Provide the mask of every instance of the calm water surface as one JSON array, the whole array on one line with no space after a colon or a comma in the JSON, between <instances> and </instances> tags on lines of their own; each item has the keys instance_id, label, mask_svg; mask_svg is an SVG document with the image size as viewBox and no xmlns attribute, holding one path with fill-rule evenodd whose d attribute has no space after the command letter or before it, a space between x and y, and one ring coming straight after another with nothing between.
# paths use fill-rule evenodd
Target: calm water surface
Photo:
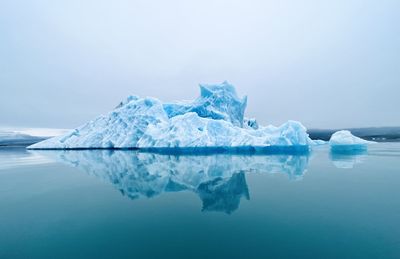
<instances>
[{"instance_id":1,"label":"calm water surface","mask_svg":"<svg viewBox=\"0 0 400 259\"><path fill-rule=\"evenodd\" d=\"M160 155L130 151L26 151L20 148L0 149L0 258L240 258L400 258L400 143L375 144L366 152L341 154L331 153L328 147L318 147L308 155L272 155L266 156L232 155L178 156Z\"/></svg>"}]
</instances>

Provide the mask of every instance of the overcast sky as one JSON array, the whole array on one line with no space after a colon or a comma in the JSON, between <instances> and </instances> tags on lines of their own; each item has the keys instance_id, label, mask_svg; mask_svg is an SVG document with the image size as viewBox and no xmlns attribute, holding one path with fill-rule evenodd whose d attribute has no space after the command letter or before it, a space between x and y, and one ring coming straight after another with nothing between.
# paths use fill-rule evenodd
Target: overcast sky
<instances>
[{"instance_id":1,"label":"overcast sky","mask_svg":"<svg viewBox=\"0 0 400 259\"><path fill-rule=\"evenodd\" d=\"M83 0L54 1L50 0L3 0L0 4L0 126L8 126L73 128L112 109L128 95L153 96L165 101L194 98L199 94L198 83L217 83L227 80L236 86L239 96L248 95L247 117L256 117L263 124L280 124L290 119L301 121L307 127L327 128L400 125L400 1L300 0L289 1L275 0L246 1L218 0L185 1Z\"/></svg>"}]
</instances>

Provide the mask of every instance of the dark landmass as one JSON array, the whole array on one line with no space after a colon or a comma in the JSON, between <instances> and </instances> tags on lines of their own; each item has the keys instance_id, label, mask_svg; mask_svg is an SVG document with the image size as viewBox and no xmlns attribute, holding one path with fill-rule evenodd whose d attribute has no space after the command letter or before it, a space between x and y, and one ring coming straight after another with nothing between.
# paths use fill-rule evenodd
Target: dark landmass
<instances>
[{"instance_id":1,"label":"dark landmass","mask_svg":"<svg viewBox=\"0 0 400 259\"><path fill-rule=\"evenodd\" d=\"M379 142L400 142L400 127L370 127L368 128L344 128L342 130L347 130L351 131L353 135L368 140ZM328 141L333 133L341 129L309 129L308 131L310 138L314 140L317 139Z\"/></svg>"},{"instance_id":2,"label":"dark landmass","mask_svg":"<svg viewBox=\"0 0 400 259\"><path fill-rule=\"evenodd\" d=\"M18 133L12 132L0 132L0 147L16 147L21 146L23 147L31 145L49 138L50 137L45 137L33 136L25 134Z\"/></svg>"}]
</instances>

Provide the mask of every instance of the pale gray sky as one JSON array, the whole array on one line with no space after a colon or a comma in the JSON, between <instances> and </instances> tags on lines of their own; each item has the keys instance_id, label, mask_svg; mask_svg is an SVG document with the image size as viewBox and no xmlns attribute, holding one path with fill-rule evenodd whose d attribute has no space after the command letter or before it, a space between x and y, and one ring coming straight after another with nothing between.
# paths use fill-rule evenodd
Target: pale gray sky
<instances>
[{"instance_id":1,"label":"pale gray sky","mask_svg":"<svg viewBox=\"0 0 400 259\"><path fill-rule=\"evenodd\" d=\"M198 83L217 83L227 80L236 86L239 95L248 95L247 115L256 118L264 124L280 124L289 119L300 120L306 127L347 127L400 125L399 105L400 86L400 1L302 0L257 1L209 0L196 1L70 0L61 1L43 0L0 0L0 125L9 126L73 128L113 108L128 95L153 96L166 101L195 98L198 94Z\"/></svg>"}]
</instances>

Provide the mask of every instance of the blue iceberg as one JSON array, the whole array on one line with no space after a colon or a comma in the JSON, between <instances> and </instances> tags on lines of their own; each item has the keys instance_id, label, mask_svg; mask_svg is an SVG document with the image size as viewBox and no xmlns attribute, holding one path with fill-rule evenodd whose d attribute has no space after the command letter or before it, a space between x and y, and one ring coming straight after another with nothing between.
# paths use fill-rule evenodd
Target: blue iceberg
<instances>
[{"instance_id":1,"label":"blue iceberg","mask_svg":"<svg viewBox=\"0 0 400 259\"><path fill-rule=\"evenodd\" d=\"M140 149L146 150L175 149L197 151L203 148L208 149L227 150L232 149L258 152L268 150L272 152L302 151L308 151L310 145L317 144L309 138L304 126L300 123L295 121L289 121L278 127L272 126L260 126L255 119L248 119L244 117L245 110L247 103L247 97L239 98L234 87L227 82L221 84L211 85L200 85L200 96L193 101L184 101L169 103L164 103L155 98L140 98L136 96L131 96L121 103L112 111L106 115L102 115L87 123L61 136L52 138L27 147L31 149Z\"/></svg>"},{"instance_id":2,"label":"blue iceberg","mask_svg":"<svg viewBox=\"0 0 400 259\"><path fill-rule=\"evenodd\" d=\"M366 151L367 149L368 144L376 143L374 142L365 140L355 136L349 131L347 130L342 130L335 132L331 137L329 141L329 143L331 148L331 152L337 153L350 154Z\"/></svg>"}]
</instances>

